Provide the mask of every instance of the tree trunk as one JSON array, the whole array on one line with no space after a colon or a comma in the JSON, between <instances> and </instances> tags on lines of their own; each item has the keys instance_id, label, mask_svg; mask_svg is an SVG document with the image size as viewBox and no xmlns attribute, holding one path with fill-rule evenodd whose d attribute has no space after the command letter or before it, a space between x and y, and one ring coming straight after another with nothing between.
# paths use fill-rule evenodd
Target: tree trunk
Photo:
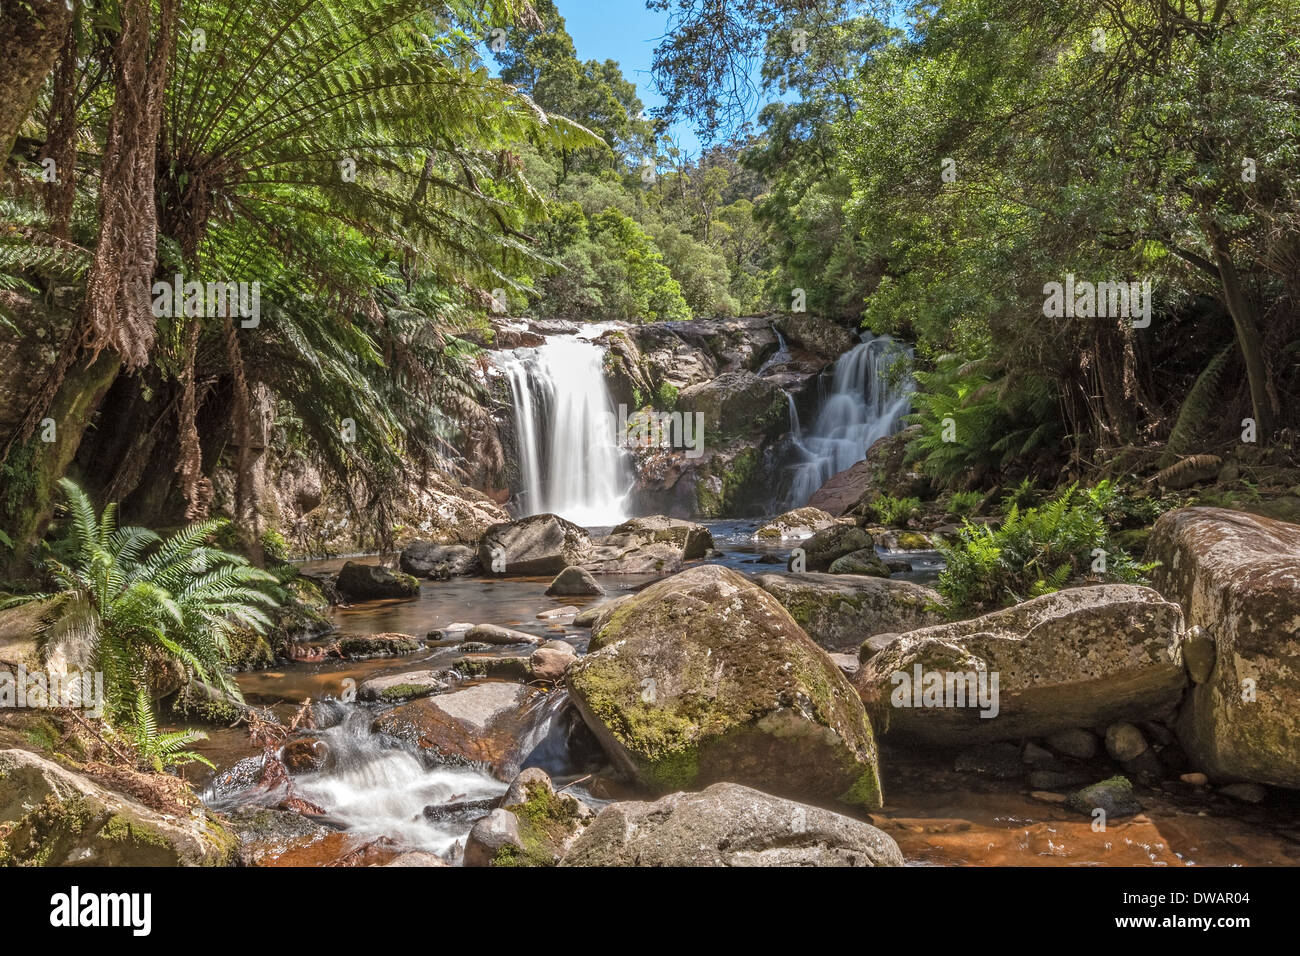
<instances>
[{"instance_id":1,"label":"tree trunk","mask_svg":"<svg viewBox=\"0 0 1300 956\"><path fill-rule=\"evenodd\" d=\"M29 2L5 2L0 10L0 164L7 162L19 129L30 114L41 86L51 69L67 35L67 29L75 14L71 5L63 0L29 0Z\"/></svg>"},{"instance_id":2,"label":"tree trunk","mask_svg":"<svg viewBox=\"0 0 1300 956\"><path fill-rule=\"evenodd\" d=\"M1263 347L1262 337L1254 304L1247 292L1243 289L1235 263L1232 258L1226 234L1212 223L1209 228L1216 265L1220 275L1226 307L1232 317L1237 341L1245 363L1258 441L1262 444L1268 442L1275 417L1280 411L1274 400L1274 392Z\"/></svg>"}]
</instances>

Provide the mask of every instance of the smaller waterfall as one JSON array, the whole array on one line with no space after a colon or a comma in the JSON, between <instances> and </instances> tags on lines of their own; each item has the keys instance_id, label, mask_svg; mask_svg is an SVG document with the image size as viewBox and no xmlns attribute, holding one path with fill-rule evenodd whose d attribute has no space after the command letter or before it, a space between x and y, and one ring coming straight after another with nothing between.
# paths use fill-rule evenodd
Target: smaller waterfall
<instances>
[{"instance_id":1,"label":"smaller waterfall","mask_svg":"<svg viewBox=\"0 0 1300 956\"><path fill-rule=\"evenodd\" d=\"M903 356L910 361L912 352L886 336L869 338L839 358L835 364L830 393L824 396L814 424L805 434L791 399L791 436L796 456L786 508L801 507L833 475L862 460L868 447L875 441L894 432L909 409L913 383L909 374L896 382L890 373L892 365Z\"/></svg>"},{"instance_id":2,"label":"smaller waterfall","mask_svg":"<svg viewBox=\"0 0 1300 956\"><path fill-rule=\"evenodd\" d=\"M510 384L518 449L523 511L527 514L554 513L583 526L615 525L626 518L626 499L631 483L626 457L616 438L617 420L604 379L602 347L580 337L552 337L543 346L498 353L498 363Z\"/></svg>"}]
</instances>

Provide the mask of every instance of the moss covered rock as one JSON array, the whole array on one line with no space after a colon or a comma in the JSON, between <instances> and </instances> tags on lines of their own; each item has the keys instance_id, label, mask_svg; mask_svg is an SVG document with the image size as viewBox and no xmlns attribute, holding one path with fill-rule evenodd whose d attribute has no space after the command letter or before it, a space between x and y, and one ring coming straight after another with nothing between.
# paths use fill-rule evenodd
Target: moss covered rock
<instances>
[{"instance_id":1,"label":"moss covered rock","mask_svg":"<svg viewBox=\"0 0 1300 956\"><path fill-rule=\"evenodd\" d=\"M1191 659L1198 679L1180 713L1177 728L1183 748L1200 768L1214 775L1300 789L1300 599L1300 526L1226 509L1192 508L1165 513L1154 525L1146 558L1162 562L1152 575L1153 585L1182 606L1197 645ZM1214 642L1212 662L1203 645L1206 637Z\"/></svg>"},{"instance_id":2,"label":"moss covered rock","mask_svg":"<svg viewBox=\"0 0 1300 956\"><path fill-rule=\"evenodd\" d=\"M824 648L834 651L856 651L869 637L884 633L900 633L940 623L944 616L936 609L943 597L932 589L909 581L844 574L801 573L768 573L757 576L756 582L782 604L811 638Z\"/></svg>"},{"instance_id":3,"label":"moss covered rock","mask_svg":"<svg viewBox=\"0 0 1300 956\"><path fill-rule=\"evenodd\" d=\"M811 537L819 531L837 524L839 520L817 507L803 507L785 513L776 517L759 527L755 534L755 538L760 541L777 542L784 540L797 540Z\"/></svg>"},{"instance_id":4,"label":"moss covered rock","mask_svg":"<svg viewBox=\"0 0 1300 956\"><path fill-rule=\"evenodd\" d=\"M874 549L873 537L861 528L848 524L837 524L817 532L792 553L787 569L795 571L820 572L827 571L837 559L856 552Z\"/></svg>"},{"instance_id":5,"label":"moss covered rock","mask_svg":"<svg viewBox=\"0 0 1300 956\"><path fill-rule=\"evenodd\" d=\"M348 561L339 572L336 582L339 591L352 600L413 597L419 595L419 581L411 575L381 566L352 561Z\"/></svg>"},{"instance_id":6,"label":"moss covered rock","mask_svg":"<svg viewBox=\"0 0 1300 956\"><path fill-rule=\"evenodd\" d=\"M881 801L875 745L860 702L837 667L772 596L738 573L715 565L703 565L656 583L617 605L592 636L592 652L571 667L566 680L579 710L617 767L657 792L704 786L722 780L745 782L775 793L877 808Z\"/></svg>"},{"instance_id":7,"label":"moss covered rock","mask_svg":"<svg viewBox=\"0 0 1300 956\"><path fill-rule=\"evenodd\" d=\"M843 574L887 578L891 575L890 569L872 547L851 552L835 559L828 568L829 573L837 575Z\"/></svg>"}]
</instances>

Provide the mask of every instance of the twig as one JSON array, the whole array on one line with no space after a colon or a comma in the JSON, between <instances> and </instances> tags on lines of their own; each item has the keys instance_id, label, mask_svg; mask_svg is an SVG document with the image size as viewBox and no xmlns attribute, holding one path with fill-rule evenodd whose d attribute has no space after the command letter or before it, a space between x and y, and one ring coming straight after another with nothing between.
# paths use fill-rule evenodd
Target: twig
<instances>
[{"instance_id":1,"label":"twig","mask_svg":"<svg viewBox=\"0 0 1300 956\"><path fill-rule=\"evenodd\" d=\"M81 717L75 710L66 708L66 712L70 715L87 730L94 735L114 754L121 760L133 769L139 764L138 760L133 759L124 754L119 750L98 730Z\"/></svg>"},{"instance_id":2,"label":"twig","mask_svg":"<svg viewBox=\"0 0 1300 956\"><path fill-rule=\"evenodd\" d=\"M555 792L557 794L573 786L591 778L594 774L588 774L569 783L559 788Z\"/></svg>"}]
</instances>

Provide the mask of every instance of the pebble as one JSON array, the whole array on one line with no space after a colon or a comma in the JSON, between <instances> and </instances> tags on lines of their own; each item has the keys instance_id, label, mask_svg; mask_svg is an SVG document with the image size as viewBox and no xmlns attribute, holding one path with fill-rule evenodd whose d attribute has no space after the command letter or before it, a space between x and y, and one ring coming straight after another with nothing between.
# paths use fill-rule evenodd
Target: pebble
<instances>
[{"instance_id":1,"label":"pebble","mask_svg":"<svg viewBox=\"0 0 1300 956\"><path fill-rule=\"evenodd\" d=\"M1206 786L1209 781L1206 774L1198 772L1190 772L1181 775L1179 779L1183 782L1189 784L1196 786Z\"/></svg>"}]
</instances>

